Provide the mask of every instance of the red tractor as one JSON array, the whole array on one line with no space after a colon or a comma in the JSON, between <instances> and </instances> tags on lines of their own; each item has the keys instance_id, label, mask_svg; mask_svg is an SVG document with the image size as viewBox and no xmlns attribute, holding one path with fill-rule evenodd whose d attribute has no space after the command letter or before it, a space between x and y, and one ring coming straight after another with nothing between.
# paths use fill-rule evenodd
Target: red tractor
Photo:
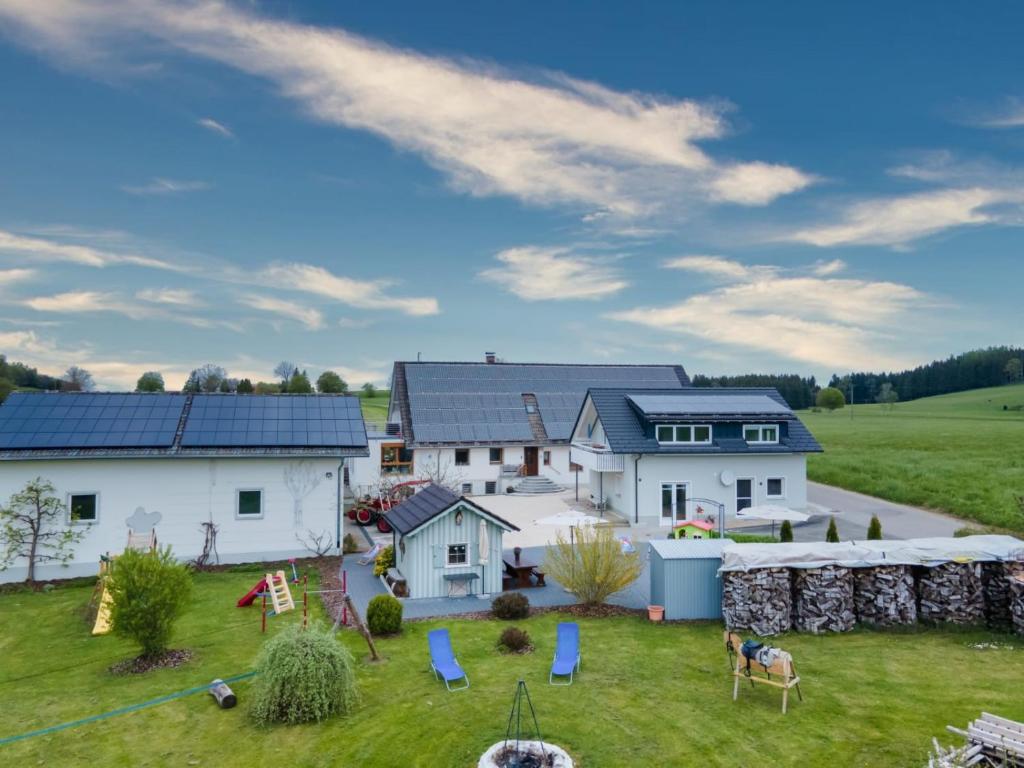
<instances>
[{"instance_id":1,"label":"red tractor","mask_svg":"<svg viewBox=\"0 0 1024 768\"><path fill-rule=\"evenodd\" d=\"M385 489L380 489L375 497L371 495L365 496L354 505L347 513L349 519L362 526L376 524L377 529L383 533L391 532L391 528L386 519L386 513L394 506L400 503L414 494L418 486L429 483L429 480L414 480L400 483Z\"/></svg>"}]
</instances>

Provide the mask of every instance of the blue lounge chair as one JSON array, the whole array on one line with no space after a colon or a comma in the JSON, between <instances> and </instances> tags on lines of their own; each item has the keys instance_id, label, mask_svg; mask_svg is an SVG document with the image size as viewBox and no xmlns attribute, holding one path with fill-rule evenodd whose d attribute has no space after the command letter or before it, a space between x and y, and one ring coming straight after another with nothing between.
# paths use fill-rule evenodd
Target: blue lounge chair
<instances>
[{"instance_id":1,"label":"blue lounge chair","mask_svg":"<svg viewBox=\"0 0 1024 768\"><path fill-rule=\"evenodd\" d=\"M437 677L445 682L446 687L449 691L465 689L469 687L468 677L459 664L453 652L448 630L444 628L430 631L428 637L431 660L431 667ZM453 689L450 684L461 679L465 679L465 685Z\"/></svg>"},{"instance_id":2,"label":"blue lounge chair","mask_svg":"<svg viewBox=\"0 0 1024 768\"><path fill-rule=\"evenodd\" d=\"M574 672L579 672L581 667L580 641L578 623L558 623L557 632L557 642L548 682L553 685L572 685ZM554 681L556 676L569 678L568 682L559 683Z\"/></svg>"}]
</instances>

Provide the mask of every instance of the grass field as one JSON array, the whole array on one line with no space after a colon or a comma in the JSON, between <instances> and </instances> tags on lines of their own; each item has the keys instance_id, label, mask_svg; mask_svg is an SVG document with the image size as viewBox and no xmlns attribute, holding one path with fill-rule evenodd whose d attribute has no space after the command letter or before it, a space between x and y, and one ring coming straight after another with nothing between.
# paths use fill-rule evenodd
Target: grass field
<instances>
[{"instance_id":1,"label":"grass field","mask_svg":"<svg viewBox=\"0 0 1024 768\"><path fill-rule=\"evenodd\" d=\"M361 397L361 406L364 419L369 422L384 424L387 420L387 413L390 393L385 390L380 390L373 398Z\"/></svg>"},{"instance_id":2,"label":"grass field","mask_svg":"<svg viewBox=\"0 0 1024 768\"><path fill-rule=\"evenodd\" d=\"M529 631L537 648L532 655L505 657L493 648L504 622L445 620L473 686L467 691L448 694L427 668L426 633L443 622L407 623L400 637L378 641L386 662L370 666L362 639L351 631L340 635L357 659L362 703L352 716L317 725L257 729L245 718L246 682L234 684L240 707L222 712L206 694L188 696L148 709L0 747L0 765L119 766L473 766L482 750L503 736L516 679L527 680L544 737L569 749L582 766L686 765L744 767L922 766L933 735L946 742L945 724L963 724L985 710L1024 720L1024 658L997 636L998 648L976 648L994 638L981 631L930 630L907 633L854 632L844 636L785 636L780 644L795 654L805 698L782 717L777 692L743 687L739 703L731 702L731 681L717 623L652 625L638 616L580 620L584 670L571 687L555 688L546 684L558 614L547 614L516 623ZM90 596L90 586L0 595L0 699L5 703L0 738L122 707L248 670L261 642L258 609L236 609L233 602L253 584L258 573L197 574L195 599L172 645L196 650L196 659L183 667L129 677L113 677L106 668L134 651L115 637L92 638L80 615ZM288 613L271 621L272 630L302 617Z\"/></svg>"},{"instance_id":3,"label":"grass field","mask_svg":"<svg viewBox=\"0 0 1024 768\"><path fill-rule=\"evenodd\" d=\"M825 454L811 456L808 461L808 478L899 502L930 507L981 523L1024 532L1024 384L968 391L898 404L889 412L876 405L856 405L851 420L849 407L833 413L800 412L800 416L825 448Z\"/></svg>"}]
</instances>

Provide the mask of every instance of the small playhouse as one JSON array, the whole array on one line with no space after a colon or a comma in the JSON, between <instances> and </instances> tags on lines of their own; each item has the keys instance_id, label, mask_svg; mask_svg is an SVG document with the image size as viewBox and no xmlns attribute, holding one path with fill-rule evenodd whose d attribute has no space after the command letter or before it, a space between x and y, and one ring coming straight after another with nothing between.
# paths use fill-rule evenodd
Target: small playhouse
<instances>
[{"instance_id":1,"label":"small playhouse","mask_svg":"<svg viewBox=\"0 0 1024 768\"><path fill-rule=\"evenodd\" d=\"M679 539L702 539L713 538L714 524L705 520L695 519L691 519L674 526L668 538Z\"/></svg>"},{"instance_id":2,"label":"small playhouse","mask_svg":"<svg viewBox=\"0 0 1024 768\"><path fill-rule=\"evenodd\" d=\"M393 530L396 578L403 581L407 596L411 598L453 597L501 593L504 570L502 538L504 533L518 531L517 527L471 501L457 495L442 486L431 484L389 511L386 517Z\"/></svg>"}]
</instances>

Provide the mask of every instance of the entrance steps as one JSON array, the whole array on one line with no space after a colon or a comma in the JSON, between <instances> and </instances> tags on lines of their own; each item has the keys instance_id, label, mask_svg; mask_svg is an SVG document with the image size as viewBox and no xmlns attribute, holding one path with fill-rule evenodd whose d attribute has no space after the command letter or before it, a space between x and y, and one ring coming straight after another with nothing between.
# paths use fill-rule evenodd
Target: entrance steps
<instances>
[{"instance_id":1,"label":"entrance steps","mask_svg":"<svg viewBox=\"0 0 1024 768\"><path fill-rule=\"evenodd\" d=\"M542 476L526 476L513 486L516 493L529 494L538 494L559 493L565 490L563 487L555 483L549 478Z\"/></svg>"}]
</instances>

